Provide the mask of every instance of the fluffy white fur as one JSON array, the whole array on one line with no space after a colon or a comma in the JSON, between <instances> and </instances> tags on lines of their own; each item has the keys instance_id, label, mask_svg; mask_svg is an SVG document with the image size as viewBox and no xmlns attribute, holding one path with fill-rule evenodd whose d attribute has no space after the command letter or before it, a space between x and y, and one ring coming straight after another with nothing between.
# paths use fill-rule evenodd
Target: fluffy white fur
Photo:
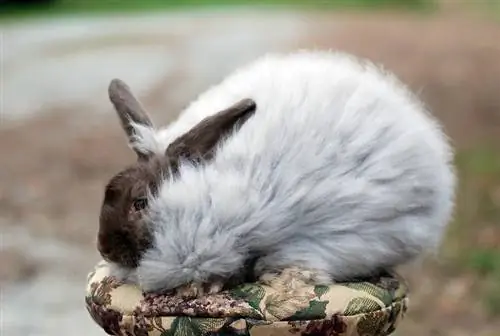
<instances>
[{"instance_id":1,"label":"fluffy white fur","mask_svg":"<svg viewBox=\"0 0 500 336\"><path fill-rule=\"evenodd\" d=\"M207 116L228 107L243 98L252 98L257 104L257 111L240 129L220 144L213 161L201 167L182 165L178 179L163 181L158 197L151 199L150 222L154 229L155 245L145 255L137 271L138 282L146 291L173 288L191 281L207 281L213 276L227 276L239 271L250 254L261 255L256 267L258 273L294 266L317 269L320 280L336 281L369 274L380 268L402 264L438 246L453 209L455 181L451 149L437 122L428 114L424 106L394 77L372 64L342 53L302 51L289 54L269 54L240 69L200 96L171 125L159 131L140 129L137 147L162 153L169 143Z\"/></svg>"}]
</instances>

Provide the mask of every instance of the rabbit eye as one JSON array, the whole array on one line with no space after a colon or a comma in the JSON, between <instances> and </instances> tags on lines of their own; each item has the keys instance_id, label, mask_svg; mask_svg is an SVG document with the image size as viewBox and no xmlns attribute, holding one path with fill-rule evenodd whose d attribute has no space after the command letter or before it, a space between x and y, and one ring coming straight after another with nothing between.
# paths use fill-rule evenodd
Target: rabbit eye
<instances>
[{"instance_id":1,"label":"rabbit eye","mask_svg":"<svg viewBox=\"0 0 500 336\"><path fill-rule=\"evenodd\" d=\"M138 198L134 200L133 205L133 206L136 211L140 211L144 209L147 205L147 198Z\"/></svg>"}]
</instances>

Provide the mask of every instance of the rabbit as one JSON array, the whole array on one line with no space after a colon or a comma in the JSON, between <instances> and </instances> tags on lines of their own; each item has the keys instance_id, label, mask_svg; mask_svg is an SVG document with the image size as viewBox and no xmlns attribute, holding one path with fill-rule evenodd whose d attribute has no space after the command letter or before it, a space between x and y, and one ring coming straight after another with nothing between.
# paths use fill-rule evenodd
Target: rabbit
<instances>
[{"instance_id":1,"label":"rabbit","mask_svg":"<svg viewBox=\"0 0 500 336\"><path fill-rule=\"evenodd\" d=\"M100 216L98 248L103 258L109 262L113 275L122 280L137 284L145 292L175 291L185 299L218 293L231 278L249 271L258 279L292 269L308 283L326 285L393 269L437 250L452 216L456 181L451 143L437 119L431 116L424 104L395 75L369 60L339 51L301 50L287 53L268 53L246 64L200 95L169 125L158 129L125 82L117 79L111 81L108 93L128 137L129 145L137 154L137 162L115 175L107 185Z\"/></svg>"}]
</instances>

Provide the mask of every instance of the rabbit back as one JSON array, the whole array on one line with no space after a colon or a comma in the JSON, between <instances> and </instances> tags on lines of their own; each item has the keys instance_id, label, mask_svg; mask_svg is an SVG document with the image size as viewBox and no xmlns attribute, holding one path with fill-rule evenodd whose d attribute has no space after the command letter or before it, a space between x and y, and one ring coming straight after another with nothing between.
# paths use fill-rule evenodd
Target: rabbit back
<instances>
[{"instance_id":1,"label":"rabbit back","mask_svg":"<svg viewBox=\"0 0 500 336\"><path fill-rule=\"evenodd\" d=\"M323 271L334 281L365 274L380 268L397 265L438 246L452 213L455 179L451 164L452 150L439 124L413 94L391 74L372 64L342 53L305 51L291 54L270 54L240 69L198 97L180 116L178 120L154 135L158 147L162 149L213 111L217 111L243 98L251 98L257 103L257 112L244 126L219 144L213 161L203 166L181 165L177 179L166 180L152 204L150 217L155 229L155 246L146 253L141 267L146 276L169 278L174 283L216 275L225 276L239 269L250 254L261 255L257 268L259 273L287 266L307 266Z\"/></svg>"}]
</instances>

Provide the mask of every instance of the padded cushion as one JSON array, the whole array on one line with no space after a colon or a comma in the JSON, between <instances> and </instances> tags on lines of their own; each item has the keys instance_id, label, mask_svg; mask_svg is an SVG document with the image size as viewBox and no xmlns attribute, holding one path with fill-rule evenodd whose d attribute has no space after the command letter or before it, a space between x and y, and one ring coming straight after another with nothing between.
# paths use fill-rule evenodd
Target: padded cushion
<instances>
[{"instance_id":1,"label":"padded cushion","mask_svg":"<svg viewBox=\"0 0 500 336\"><path fill-rule=\"evenodd\" d=\"M100 262L89 275L86 298L86 306L92 318L110 335L157 336L245 335L269 336L274 335L374 336L391 335L407 310L407 288L403 280L394 274L350 283L339 283L329 286L310 286L292 278L281 277L267 285L256 283L245 284L222 293L188 301L181 301L179 298L162 294L144 294L136 286L121 283L109 275L109 270L105 262Z\"/></svg>"}]
</instances>

